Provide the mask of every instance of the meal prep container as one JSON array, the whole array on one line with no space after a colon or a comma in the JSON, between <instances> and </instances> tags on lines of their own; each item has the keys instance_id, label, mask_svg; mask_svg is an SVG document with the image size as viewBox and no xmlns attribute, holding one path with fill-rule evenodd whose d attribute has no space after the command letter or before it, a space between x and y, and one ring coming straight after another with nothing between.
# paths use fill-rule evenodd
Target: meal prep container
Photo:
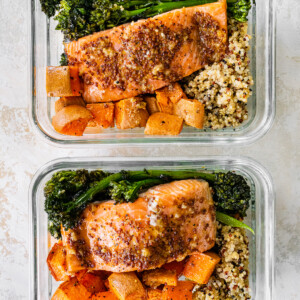
<instances>
[{"instance_id":1,"label":"meal prep container","mask_svg":"<svg viewBox=\"0 0 300 300\"><path fill-rule=\"evenodd\" d=\"M31 38L32 61L31 76L32 80L31 85L31 119L38 131L48 140L64 146L99 144L126 144L138 143L142 144L165 143L197 143L205 145L237 144L253 142L265 134L271 126L274 119L275 111L274 60L274 33L275 29L274 12L274 0L257 0L249 15L249 33L252 37L251 42L251 49L249 55L251 62L251 70L255 83L253 87L253 94L248 101L249 118L238 128L228 128L221 130L200 130L190 127L185 127L179 136L145 136L142 128L130 130L107 129L100 133L93 133L85 134L81 137L61 135L54 130L51 123L51 119L54 114L54 99L47 97L46 92L46 66L53 65L59 65L60 56L63 51L63 40L61 32L55 30L56 23L51 18L50 22L41 10L39 0L31 0L31 7Z\"/></svg>"},{"instance_id":2,"label":"meal prep container","mask_svg":"<svg viewBox=\"0 0 300 300\"><path fill-rule=\"evenodd\" d=\"M32 221L31 226L32 233L31 266L31 278L30 299L38 299L42 300L49 299L56 289L59 283L55 281L49 273L46 261L49 250L54 242L47 230L47 216L44 210L44 200L43 189L45 184L51 177L54 172L67 169L95 169L100 168L106 171L116 172L123 169L128 170L140 170L146 168L150 169L181 170L187 169L192 170L208 171L223 170L232 170L246 177L251 187L252 200L245 222L255 230L255 236L248 232L249 241L250 259L249 270L250 268L250 285L253 300L269 300L273 299L274 276L274 254L273 249L274 227L274 193L271 179L269 173L260 165L256 162L247 158L212 157L190 158L192 159L178 158L173 158L164 159L156 158L120 158L116 159L106 158L66 158L53 161L45 165L37 172L32 181L29 194Z\"/></svg>"}]
</instances>

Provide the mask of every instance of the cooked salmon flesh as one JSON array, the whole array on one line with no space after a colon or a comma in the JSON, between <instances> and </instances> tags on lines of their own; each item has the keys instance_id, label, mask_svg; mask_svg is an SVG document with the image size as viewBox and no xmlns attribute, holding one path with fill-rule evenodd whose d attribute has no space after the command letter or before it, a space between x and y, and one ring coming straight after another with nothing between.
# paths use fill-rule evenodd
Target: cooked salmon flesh
<instances>
[{"instance_id":1,"label":"cooked salmon flesh","mask_svg":"<svg viewBox=\"0 0 300 300\"><path fill-rule=\"evenodd\" d=\"M200 253L210 249L215 245L216 229L215 210L209 186L207 182L199 180L182 180L156 186L145 192L133 203L116 204L112 201L101 203L94 203L88 206L83 213L79 225L74 229L62 232L64 245L66 250L68 270L74 272L83 269L105 270L115 272L127 272L136 270L140 271L159 267L168 262L176 260L181 261L188 255L195 253Z\"/></svg>"},{"instance_id":2,"label":"cooked salmon flesh","mask_svg":"<svg viewBox=\"0 0 300 300\"><path fill-rule=\"evenodd\" d=\"M132 97L145 93L152 93L156 90L185 77L200 69L205 65L222 59L226 51L227 45L227 27L226 0L220 0L219 2L191 7L174 10L151 18L124 25L94 34L66 44L65 48L70 65L78 65L84 82L83 98L89 103L114 101Z\"/></svg>"}]
</instances>

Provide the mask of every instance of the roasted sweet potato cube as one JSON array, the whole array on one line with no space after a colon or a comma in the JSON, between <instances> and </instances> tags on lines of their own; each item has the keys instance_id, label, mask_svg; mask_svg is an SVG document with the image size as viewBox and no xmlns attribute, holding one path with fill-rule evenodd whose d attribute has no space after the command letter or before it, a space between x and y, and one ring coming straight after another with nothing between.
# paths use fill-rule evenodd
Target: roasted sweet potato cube
<instances>
[{"instance_id":1,"label":"roasted sweet potato cube","mask_svg":"<svg viewBox=\"0 0 300 300\"><path fill-rule=\"evenodd\" d=\"M183 119L179 117L172 115L164 113L158 112L150 116L147 122L146 127L144 132L145 134L154 135L177 135L181 132L183 125Z\"/></svg>"},{"instance_id":2,"label":"roasted sweet potato cube","mask_svg":"<svg viewBox=\"0 0 300 300\"><path fill-rule=\"evenodd\" d=\"M176 286L177 284L177 276L176 271L163 269L154 269L156 270L151 270L143 272L142 279L145 285L146 285L152 288L156 288L161 285L164 284L171 286Z\"/></svg>"},{"instance_id":3,"label":"roasted sweet potato cube","mask_svg":"<svg viewBox=\"0 0 300 300\"><path fill-rule=\"evenodd\" d=\"M183 261L177 262L179 261L174 261L166 264L161 267L165 269L167 270L170 270L175 271L178 277L182 274L183 270L184 270L185 264L186 263L184 259Z\"/></svg>"},{"instance_id":4,"label":"roasted sweet potato cube","mask_svg":"<svg viewBox=\"0 0 300 300\"><path fill-rule=\"evenodd\" d=\"M145 96L144 98L147 105L146 104L147 111L148 111L150 115L156 112L159 112L160 111L158 106L156 98L152 96Z\"/></svg>"},{"instance_id":5,"label":"roasted sweet potato cube","mask_svg":"<svg viewBox=\"0 0 300 300\"><path fill-rule=\"evenodd\" d=\"M78 136L82 135L88 123L93 117L90 111L84 107L77 105L71 105L63 108L54 116L52 120L52 124L55 130L61 134Z\"/></svg>"},{"instance_id":6,"label":"roasted sweet potato cube","mask_svg":"<svg viewBox=\"0 0 300 300\"><path fill-rule=\"evenodd\" d=\"M80 93L81 89L79 75L78 68L74 67L64 66L48 66L46 73L46 87L47 95L50 97L76 96L80 96L82 94Z\"/></svg>"},{"instance_id":7,"label":"roasted sweet potato cube","mask_svg":"<svg viewBox=\"0 0 300 300\"><path fill-rule=\"evenodd\" d=\"M159 93L157 95L157 105L159 109L159 111L164 113L173 114L174 110L174 105L169 98L164 96L163 94Z\"/></svg>"},{"instance_id":8,"label":"roasted sweet potato cube","mask_svg":"<svg viewBox=\"0 0 300 300\"><path fill-rule=\"evenodd\" d=\"M185 95L179 83L175 82L177 83L172 83L169 85L160 89L155 91L157 96L157 99L158 101L167 105L168 101L170 101L174 104L178 102L179 100L185 96Z\"/></svg>"},{"instance_id":9,"label":"roasted sweet potato cube","mask_svg":"<svg viewBox=\"0 0 300 300\"><path fill-rule=\"evenodd\" d=\"M162 300L173 300L177 299L184 300L192 300L192 291L194 287L194 285L192 282L188 281L178 281L178 285L176 286L165 286L162 293Z\"/></svg>"},{"instance_id":10,"label":"roasted sweet potato cube","mask_svg":"<svg viewBox=\"0 0 300 300\"><path fill-rule=\"evenodd\" d=\"M201 102L197 100L181 99L175 104L174 109L174 114L184 119L185 123L190 126L200 129L204 128L203 127L204 121L204 106Z\"/></svg>"},{"instance_id":11,"label":"roasted sweet potato cube","mask_svg":"<svg viewBox=\"0 0 300 300\"><path fill-rule=\"evenodd\" d=\"M118 298L114 293L110 291L105 291L107 292L101 292L96 294L92 296L91 300L118 300Z\"/></svg>"},{"instance_id":12,"label":"roasted sweet potato cube","mask_svg":"<svg viewBox=\"0 0 300 300\"><path fill-rule=\"evenodd\" d=\"M79 76L79 68L75 66L69 66L70 74L70 76L71 88L74 96L79 96L82 94L83 88L82 90L82 85Z\"/></svg>"},{"instance_id":13,"label":"roasted sweet potato cube","mask_svg":"<svg viewBox=\"0 0 300 300\"><path fill-rule=\"evenodd\" d=\"M62 97L58 99L55 103L55 113L57 113L62 109L67 106L74 105L78 105L84 107L85 107L85 103L82 97L80 96L75 96L73 97Z\"/></svg>"},{"instance_id":14,"label":"roasted sweet potato cube","mask_svg":"<svg viewBox=\"0 0 300 300\"><path fill-rule=\"evenodd\" d=\"M78 281L80 281L88 271L87 269L83 269L85 270L81 270L77 272L75 272L75 275Z\"/></svg>"},{"instance_id":15,"label":"roasted sweet potato cube","mask_svg":"<svg viewBox=\"0 0 300 300\"><path fill-rule=\"evenodd\" d=\"M86 108L92 113L93 117L92 121L94 121L97 125L102 127L105 128L113 127L114 125L114 103L96 103L94 104L87 104Z\"/></svg>"},{"instance_id":16,"label":"roasted sweet potato cube","mask_svg":"<svg viewBox=\"0 0 300 300\"><path fill-rule=\"evenodd\" d=\"M109 291L110 287L108 279L107 278L104 282L105 286Z\"/></svg>"},{"instance_id":17,"label":"roasted sweet potato cube","mask_svg":"<svg viewBox=\"0 0 300 300\"><path fill-rule=\"evenodd\" d=\"M76 277L74 277L69 280L65 282L64 282L59 286L54 294L51 299L54 300L83 300L88 299L91 295L84 286L79 283Z\"/></svg>"},{"instance_id":18,"label":"roasted sweet potato cube","mask_svg":"<svg viewBox=\"0 0 300 300\"><path fill-rule=\"evenodd\" d=\"M147 299L150 300L162 300L162 291L158 289L147 289Z\"/></svg>"},{"instance_id":19,"label":"roasted sweet potato cube","mask_svg":"<svg viewBox=\"0 0 300 300\"><path fill-rule=\"evenodd\" d=\"M106 286L105 288L104 281L98 276L94 275L91 273L88 272L83 275L83 276L79 281L79 283L83 285L90 293L94 294L100 292L106 291Z\"/></svg>"},{"instance_id":20,"label":"roasted sweet potato cube","mask_svg":"<svg viewBox=\"0 0 300 300\"><path fill-rule=\"evenodd\" d=\"M132 299L141 300L146 299L146 291L143 286L142 284L134 272L130 272L126 273L114 273L110 275L108 279L110 288L120 300L134 300Z\"/></svg>"},{"instance_id":21,"label":"roasted sweet potato cube","mask_svg":"<svg viewBox=\"0 0 300 300\"><path fill-rule=\"evenodd\" d=\"M122 129L128 129L138 127L145 127L149 114L146 108L146 102L144 102L142 98L138 97L132 97L134 98L125 99L120 101L115 104L115 114L116 124L117 128Z\"/></svg>"},{"instance_id":22,"label":"roasted sweet potato cube","mask_svg":"<svg viewBox=\"0 0 300 300\"><path fill-rule=\"evenodd\" d=\"M101 278L103 281L107 280L107 279L112 273L112 272L101 270L94 270L90 271L90 273Z\"/></svg>"},{"instance_id":23,"label":"roasted sweet potato cube","mask_svg":"<svg viewBox=\"0 0 300 300\"><path fill-rule=\"evenodd\" d=\"M210 251L210 252L201 253L190 256L190 257L187 262L184 269L183 274L186 278L196 282L199 284L207 284L216 266L220 261L220 257L215 253Z\"/></svg>"},{"instance_id":24,"label":"roasted sweet potato cube","mask_svg":"<svg viewBox=\"0 0 300 300\"><path fill-rule=\"evenodd\" d=\"M55 243L49 253L47 258L47 262L49 270L56 281L65 281L69 279L69 275L67 271L66 254L64 247L61 243Z\"/></svg>"}]
</instances>

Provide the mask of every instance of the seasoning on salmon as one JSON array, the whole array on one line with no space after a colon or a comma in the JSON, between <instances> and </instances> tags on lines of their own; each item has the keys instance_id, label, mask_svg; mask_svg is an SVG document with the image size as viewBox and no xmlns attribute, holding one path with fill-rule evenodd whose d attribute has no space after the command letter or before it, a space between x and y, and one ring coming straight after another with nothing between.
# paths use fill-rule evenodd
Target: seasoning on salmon
<instances>
[{"instance_id":1,"label":"seasoning on salmon","mask_svg":"<svg viewBox=\"0 0 300 300\"><path fill-rule=\"evenodd\" d=\"M219 2L174 10L151 18L120 26L85 37L65 45L70 65L79 66L79 70L84 82L84 90L83 97L88 103L113 101L133 97L145 93L152 93L156 90L185 77L200 69L205 65L221 60L225 54L227 46L227 27L226 0L220 0Z\"/></svg>"},{"instance_id":2,"label":"seasoning on salmon","mask_svg":"<svg viewBox=\"0 0 300 300\"><path fill-rule=\"evenodd\" d=\"M68 271L74 272L84 268L120 272L140 271L159 267L166 263L176 260L181 261L188 255L195 253L201 253L212 248L215 243L216 229L215 210L208 182L193 179L177 181L157 186L140 195L140 198L133 203L116 204L112 201L90 204L84 211L78 226L74 229L66 231L62 230L63 242L66 252Z\"/></svg>"}]
</instances>

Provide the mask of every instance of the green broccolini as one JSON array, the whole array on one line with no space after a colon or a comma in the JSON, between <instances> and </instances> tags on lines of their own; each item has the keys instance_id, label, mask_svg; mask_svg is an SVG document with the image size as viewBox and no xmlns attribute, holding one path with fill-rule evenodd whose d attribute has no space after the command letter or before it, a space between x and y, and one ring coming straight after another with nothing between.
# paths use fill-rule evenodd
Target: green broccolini
<instances>
[{"instance_id":1,"label":"green broccolini","mask_svg":"<svg viewBox=\"0 0 300 300\"><path fill-rule=\"evenodd\" d=\"M78 219L82 211L85 207L87 203L84 203L71 212L72 213L67 212L67 208L77 193L81 193L90 188L95 180L99 180L108 175L100 170L89 172L86 170L67 170L55 173L52 177L46 184L44 188L44 194L46 199L45 204L45 211L47 211L49 223L48 228L50 233L55 237L60 237L60 230L61 224L67 228L75 226Z\"/></svg>"},{"instance_id":2,"label":"green broccolini","mask_svg":"<svg viewBox=\"0 0 300 300\"><path fill-rule=\"evenodd\" d=\"M61 0L40 0L41 8L42 10L49 18L55 15L56 11L60 10L59 9Z\"/></svg>"},{"instance_id":3,"label":"green broccolini","mask_svg":"<svg viewBox=\"0 0 300 300\"><path fill-rule=\"evenodd\" d=\"M81 37L91 34L95 32L107 29L129 22L144 18L148 18L172 10L184 7L188 7L210 3L217 2L216 0L155 0L151 1L145 0L63 0L40 0L41 2L43 11L50 17L56 13L55 19L58 23L56 29L63 32L66 40L76 40ZM251 0L227 0L228 8L228 14L233 18L241 22L247 21L247 16L251 7Z\"/></svg>"},{"instance_id":4,"label":"green broccolini","mask_svg":"<svg viewBox=\"0 0 300 300\"><path fill-rule=\"evenodd\" d=\"M233 227L243 228L248 230L253 234L255 234L253 229L244 223L230 216L220 212L216 212L216 219L220 222L226 225Z\"/></svg>"},{"instance_id":5,"label":"green broccolini","mask_svg":"<svg viewBox=\"0 0 300 300\"><path fill-rule=\"evenodd\" d=\"M45 210L48 214L49 224L49 230L52 235L56 237L60 237L60 224L66 229L73 228L77 223L82 212L87 205L94 201L107 199L111 196L117 203L128 202L136 200L141 189L150 187L162 183L185 179L202 179L208 181L214 192L214 200L216 209L224 212L237 213L243 216L248 208L250 203L250 189L245 180L242 176L231 172L208 173L195 171L170 171L154 170L132 171L123 171L111 174L105 173L100 170L90 172L83 170L76 171L62 171L53 175L52 179L48 181L45 187Z\"/></svg>"},{"instance_id":6,"label":"green broccolini","mask_svg":"<svg viewBox=\"0 0 300 300\"><path fill-rule=\"evenodd\" d=\"M66 54L64 53L62 53L61 56L60 62L60 66L67 66L68 64L68 59Z\"/></svg>"},{"instance_id":7,"label":"green broccolini","mask_svg":"<svg viewBox=\"0 0 300 300\"><path fill-rule=\"evenodd\" d=\"M217 210L231 214L239 213L243 217L244 217L249 206L250 194L250 187L242 176L236 174L231 172L226 173L215 173L216 179L212 184L214 195L213 194L215 205Z\"/></svg>"},{"instance_id":8,"label":"green broccolini","mask_svg":"<svg viewBox=\"0 0 300 300\"><path fill-rule=\"evenodd\" d=\"M252 6L251 1L252 0L227 0L227 10L228 14L238 21L241 22L247 22L247 17ZM254 0L254 4L255 2L255 0Z\"/></svg>"},{"instance_id":9,"label":"green broccolini","mask_svg":"<svg viewBox=\"0 0 300 300\"><path fill-rule=\"evenodd\" d=\"M60 8L57 14L54 19L58 21L57 30L61 30L64 35L66 40L75 40L79 38L93 33L99 30L94 23L90 20L93 9L94 0L61 0Z\"/></svg>"},{"instance_id":10,"label":"green broccolini","mask_svg":"<svg viewBox=\"0 0 300 300\"><path fill-rule=\"evenodd\" d=\"M140 181L134 182L130 182L126 180L123 180L118 182L112 181L109 186L109 194L112 200L116 201L117 203L128 202L132 202L138 198L138 196L142 189L144 189L148 187L150 187L163 183L163 180L159 179L146 179Z\"/></svg>"}]
</instances>

